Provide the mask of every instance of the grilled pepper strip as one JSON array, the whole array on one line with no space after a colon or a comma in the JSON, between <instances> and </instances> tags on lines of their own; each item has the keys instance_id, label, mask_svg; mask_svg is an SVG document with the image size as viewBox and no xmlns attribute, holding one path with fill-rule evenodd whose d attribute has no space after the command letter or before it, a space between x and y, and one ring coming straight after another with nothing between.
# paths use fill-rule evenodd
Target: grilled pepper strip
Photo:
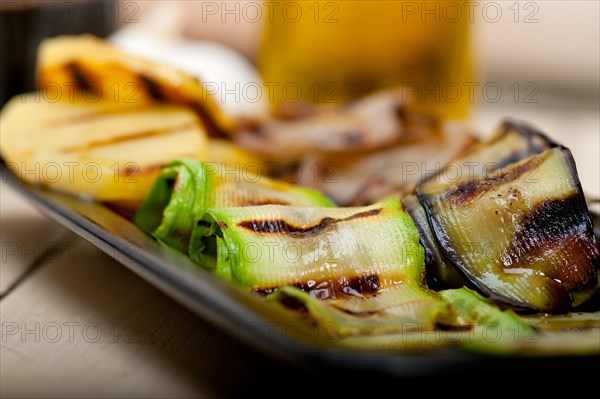
<instances>
[{"instance_id":1,"label":"grilled pepper strip","mask_svg":"<svg viewBox=\"0 0 600 399\"><path fill-rule=\"evenodd\" d=\"M574 303L572 294L577 294L577 301L581 302L591 295L597 282L596 266L600 257L599 243L593 233L591 220L585 203L572 156L566 148L557 147L525 159L491 175L453 185L428 185L417 189L419 198L425 209L436 237L445 255L480 292L493 299L518 308L554 313L567 312Z\"/></svg>"},{"instance_id":2,"label":"grilled pepper strip","mask_svg":"<svg viewBox=\"0 0 600 399\"><path fill-rule=\"evenodd\" d=\"M350 208L296 207L271 205L256 207L210 209L199 223L191 244L195 256L202 259L201 263L242 286L256 292L269 293L282 286L293 285L301 288L320 298L334 298L340 295L362 295L373 294L384 288L408 281L423 281L424 276L423 249L419 244L419 236L410 216L404 212L398 200L394 199L366 207Z\"/></svg>"},{"instance_id":3,"label":"grilled pepper strip","mask_svg":"<svg viewBox=\"0 0 600 399\"><path fill-rule=\"evenodd\" d=\"M230 207L269 204L280 204L302 206L335 206L327 197L315 190L296 186L251 174L247 171L222 173L216 165L204 163L194 159L182 159L173 162L164 168L134 220L144 230L151 233L159 240L183 252L188 252L191 232L208 208L215 207Z\"/></svg>"}]
</instances>

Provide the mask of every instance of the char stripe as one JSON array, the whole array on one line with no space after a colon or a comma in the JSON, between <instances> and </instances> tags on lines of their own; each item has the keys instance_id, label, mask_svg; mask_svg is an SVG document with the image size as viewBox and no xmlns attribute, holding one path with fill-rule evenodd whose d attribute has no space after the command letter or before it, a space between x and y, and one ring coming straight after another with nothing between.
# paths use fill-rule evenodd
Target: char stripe
<instances>
[{"instance_id":1,"label":"char stripe","mask_svg":"<svg viewBox=\"0 0 600 399\"><path fill-rule=\"evenodd\" d=\"M60 150L63 153L82 151L95 148L113 145L119 143L141 139L141 138L165 135L181 132L194 127L192 123L162 129L138 132L117 137L106 140L93 141L83 146L76 146L66 147Z\"/></svg>"},{"instance_id":2,"label":"char stripe","mask_svg":"<svg viewBox=\"0 0 600 399\"><path fill-rule=\"evenodd\" d=\"M92 87L91 83L92 79L89 79L87 73L81 66L78 62L73 61L65 65L65 67L68 73L72 78L78 88L85 91L91 91Z\"/></svg>"},{"instance_id":3,"label":"char stripe","mask_svg":"<svg viewBox=\"0 0 600 399\"><path fill-rule=\"evenodd\" d=\"M301 282L291 284L287 284L298 288L306 292L319 299L332 299L347 296L360 296L377 294L381 287L381 283L378 274L368 274L370 275L359 276L348 278L344 277L340 278L321 281ZM278 287L269 287L267 288L255 288L253 291L259 294L266 295L277 291Z\"/></svg>"},{"instance_id":4,"label":"char stripe","mask_svg":"<svg viewBox=\"0 0 600 399\"><path fill-rule=\"evenodd\" d=\"M514 169L505 170L491 176L487 176L480 180L469 180L462 182L444 194L444 200L450 200L456 203L468 203L478 198L479 194L486 192L495 188L502 184L517 180L523 176L535 170L543 161L538 157L530 160Z\"/></svg>"},{"instance_id":5,"label":"char stripe","mask_svg":"<svg viewBox=\"0 0 600 399\"><path fill-rule=\"evenodd\" d=\"M138 74L140 82L147 92L151 98L152 98L156 101L166 101L166 96L162 87L158 81L151 77L147 75L143 74Z\"/></svg>"},{"instance_id":6,"label":"char stripe","mask_svg":"<svg viewBox=\"0 0 600 399\"><path fill-rule=\"evenodd\" d=\"M378 215L383 210L379 208L361 212L352 215L345 218L339 219L328 217L323 218L316 224L309 226L298 226L288 223L285 219L262 220L248 220L239 222L238 226L260 234L286 234L295 237L308 237L316 235L320 233L328 227L334 224L341 222L349 221L360 218Z\"/></svg>"}]
</instances>

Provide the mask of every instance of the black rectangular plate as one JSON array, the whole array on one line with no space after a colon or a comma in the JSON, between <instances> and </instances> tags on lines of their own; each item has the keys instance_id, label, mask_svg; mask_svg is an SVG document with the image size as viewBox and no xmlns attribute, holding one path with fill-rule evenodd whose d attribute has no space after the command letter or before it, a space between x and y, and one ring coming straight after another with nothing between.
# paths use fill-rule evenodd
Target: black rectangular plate
<instances>
[{"instance_id":1,"label":"black rectangular plate","mask_svg":"<svg viewBox=\"0 0 600 399\"><path fill-rule=\"evenodd\" d=\"M4 161L0 160L0 170L3 181L13 188L48 216L96 246L194 312L257 350L295 364L340 373L355 373L386 376L420 376L474 373L487 373L494 371L527 372L548 370L553 373L592 371L599 364L600 356L556 357L495 356L470 353L458 348L449 348L422 350L412 352L350 349L324 344L303 334L296 334L297 329L290 326L291 320L275 307L198 267L185 256L162 245L124 218L100 204L24 184L9 170Z\"/></svg>"}]
</instances>

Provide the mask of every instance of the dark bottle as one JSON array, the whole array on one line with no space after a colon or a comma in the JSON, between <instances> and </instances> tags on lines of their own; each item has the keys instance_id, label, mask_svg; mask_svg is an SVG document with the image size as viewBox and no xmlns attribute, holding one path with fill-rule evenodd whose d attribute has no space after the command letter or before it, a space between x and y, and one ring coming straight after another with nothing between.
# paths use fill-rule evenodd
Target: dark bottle
<instances>
[{"instance_id":1,"label":"dark bottle","mask_svg":"<svg viewBox=\"0 0 600 399\"><path fill-rule=\"evenodd\" d=\"M0 106L2 106L14 95L36 89L35 76L37 47L44 38L62 35L68 35L88 33L101 37L106 37L115 29L121 16L119 12L124 5L116 1L89 1L67 2L31 1L3 1L0 5L0 45L1 57L0 80Z\"/></svg>"}]
</instances>

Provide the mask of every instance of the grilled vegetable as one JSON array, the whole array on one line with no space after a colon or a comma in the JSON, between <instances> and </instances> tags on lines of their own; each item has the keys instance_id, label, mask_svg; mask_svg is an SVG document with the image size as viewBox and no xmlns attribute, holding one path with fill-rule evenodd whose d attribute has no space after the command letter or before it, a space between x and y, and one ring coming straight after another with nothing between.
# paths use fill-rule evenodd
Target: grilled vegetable
<instances>
[{"instance_id":1,"label":"grilled vegetable","mask_svg":"<svg viewBox=\"0 0 600 399\"><path fill-rule=\"evenodd\" d=\"M165 243L184 252L188 251L189 239L193 229L209 207L227 207L272 204L279 204L305 206L333 206L332 202L321 194L311 189L295 186L256 175L244 170L225 171L221 172L219 165L203 163L193 159L181 159L171 163L161 171L160 175L135 218L136 224Z\"/></svg>"},{"instance_id":2,"label":"grilled vegetable","mask_svg":"<svg viewBox=\"0 0 600 399\"><path fill-rule=\"evenodd\" d=\"M67 93L82 92L84 96L94 102L101 101L110 103L147 105L159 102L165 102L177 104L190 108L200 117L206 130L210 136L218 137L228 134L234 127L234 122L220 111L216 103L198 80L175 68L135 57L122 52L105 41L89 35L63 36L44 40L40 46L38 57L38 81L42 90L59 90L66 99Z\"/></svg>"},{"instance_id":3,"label":"grilled vegetable","mask_svg":"<svg viewBox=\"0 0 600 399\"><path fill-rule=\"evenodd\" d=\"M14 97L3 109L0 120L1 153L3 157L19 177L33 184L38 184L78 195L88 196L105 201L119 200L136 202L144 199L162 167L174 159L185 157L198 157L207 152L207 139L196 115L186 108L165 105L143 106L135 104L124 104L93 102L74 95L71 102L52 101L40 92Z\"/></svg>"},{"instance_id":4,"label":"grilled vegetable","mask_svg":"<svg viewBox=\"0 0 600 399\"><path fill-rule=\"evenodd\" d=\"M320 298L335 298L341 295L362 295L373 294L385 288L406 282L422 282L424 277L423 249L418 242L418 234L409 215L403 211L398 200L393 199L370 207L352 208L292 207L272 205L257 207L210 209L198 225L191 245L203 260L205 265L227 278L252 291L263 293L269 293L285 285L297 286Z\"/></svg>"},{"instance_id":5,"label":"grilled vegetable","mask_svg":"<svg viewBox=\"0 0 600 399\"><path fill-rule=\"evenodd\" d=\"M364 205L374 203L396 194L412 192L417 183L440 170L441 166L451 161L472 145L477 140L461 126L448 124L440 127L429 127L428 132L418 140L404 141L388 147L369 151L356 151L348 153L312 155L303 160L299 183L314 187L324 192L340 204L353 205Z\"/></svg>"},{"instance_id":6,"label":"grilled vegetable","mask_svg":"<svg viewBox=\"0 0 600 399\"><path fill-rule=\"evenodd\" d=\"M202 154L200 159L205 163L215 165L221 169L228 170L237 170L242 173L249 173L261 175L266 175L272 173L273 166L258 155L245 150L236 145L232 142L224 139L214 138L209 138L208 145L209 149L206 153Z\"/></svg>"},{"instance_id":7,"label":"grilled vegetable","mask_svg":"<svg viewBox=\"0 0 600 399\"><path fill-rule=\"evenodd\" d=\"M584 199L571 154L566 148L557 147L533 156L479 179L463 181L453 185L443 183L421 185L417 190L419 198L427 213L432 228L444 254L477 289L488 297L517 308L556 313L566 312L591 296L597 287L597 266L600 259L599 243L593 233L591 220Z\"/></svg>"},{"instance_id":8,"label":"grilled vegetable","mask_svg":"<svg viewBox=\"0 0 600 399\"><path fill-rule=\"evenodd\" d=\"M495 334L501 339L517 339L530 335L536 330L528 324L510 309L503 311L473 290L463 287L463 288L441 291L440 296L454 307L463 323L467 325L475 325L481 328L488 328L491 324L499 331Z\"/></svg>"},{"instance_id":9,"label":"grilled vegetable","mask_svg":"<svg viewBox=\"0 0 600 399\"><path fill-rule=\"evenodd\" d=\"M425 177L421 185L446 183L453 184L464 181L480 178L490 173L507 167L514 163L532 155L538 154L557 145L536 129L521 122L508 120L503 122L492 137L473 146L461 156L449 162L436 174Z\"/></svg>"},{"instance_id":10,"label":"grilled vegetable","mask_svg":"<svg viewBox=\"0 0 600 399\"><path fill-rule=\"evenodd\" d=\"M424 178L420 185L422 191L426 191L429 185L446 184L450 185L479 178L498 170L505 168L511 164L531 155L537 154L556 145L542 133L531 127L520 122L510 121L504 121L498 129L495 135L489 139L473 146L461 156L446 164L438 173ZM421 242L426 251L426 262L428 274L428 279L432 287L437 289L452 288L457 288L467 284L458 272L444 256L431 229L425 212L415 195L407 195L403 201L404 205L413 218L421 236Z\"/></svg>"},{"instance_id":11,"label":"grilled vegetable","mask_svg":"<svg viewBox=\"0 0 600 399\"><path fill-rule=\"evenodd\" d=\"M596 329L600 337L600 310L592 312L574 312L564 315L552 315L544 314L526 315L522 318L527 322L545 331L571 331L592 329Z\"/></svg>"},{"instance_id":12,"label":"grilled vegetable","mask_svg":"<svg viewBox=\"0 0 600 399\"><path fill-rule=\"evenodd\" d=\"M474 323L471 333L459 337L459 343L466 348L474 351L504 355L513 354L522 355L596 355L600 354L600 321L598 312L571 314L563 316L549 315L540 315L519 317L510 310L502 311L473 291L466 288L444 291L440 293L441 297L451 303L458 312L459 318L468 323Z\"/></svg>"},{"instance_id":13,"label":"grilled vegetable","mask_svg":"<svg viewBox=\"0 0 600 399\"><path fill-rule=\"evenodd\" d=\"M417 281L406 281L402 284L380 290L377 295L323 300L314 297L298 288L287 286L270 295L267 300L279 303L291 310L305 312L318 324L330 340L340 340L354 346L364 346L365 342L377 336L399 333L398 342L402 342L401 346L406 347L419 343L410 339L416 332L433 331L437 323L454 322L455 313L450 305L442 300L433 293L420 287Z\"/></svg>"},{"instance_id":14,"label":"grilled vegetable","mask_svg":"<svg viewBox=\"0 0 600 399\"><path fill-rule=\"evenodd\" d=\"M320 300L294 287L284 287L267 297L270 301L274 301L295 312L306 315L314 321L329 341L334 341L341 345L366 348L406 349L458 344L477 349L485 348L498 353L513 351L513 345L538 341L535 330L511 310L503 311L475 292L466 288L442 291L437 295L414 284L409 283L385 289L374 296ZM446 333L442 326L455 327L451 333Z\"/></svg>"},{"instance_id":15,"label":"grilled vegetable","mask_svg":"<svg viewBox=\"0 0 600 399\"><path fill-rule=\"evenodd\" d=\"M463 288L444 291L440 292L440 296L452 305L457 312L459 320L470 327L471 331L468 335L460 337L459 344L467 348L477 351L484 351L488 353L506 354L511 353L523 345L535 344L540 340L536 330L510 309L503 311L474 291L464 287Z\"/></svg>"},{"instance_id":16,"label":"grilled vegetable","mask_svg":"<svg viewBox=\"0 0 600 399\"><path fill-rule=\"evenodd\" d=\"M403 119L404 106L403 93L399 90L391 90L374 94L346 107L333 107L309 116L292 120L270 120L253 129L245 129L234 137L240 145L254 152L261 153L278 159L295 160L307 154L378 148L408 137L420 136L434 121L421 122L423 126L412 126Z\"/></svg>"},{"instance_id":17,"label":"grilled vegetable","mask_svg":"<svg viewBox=\"0 0 600 399\"><path fill-rule=\"evenodd\" d=\"M468 283L449 261L445 258L432 230L430 228L427 216L416 195L407 195L402 201L404 207L412 218L419 232L421 245L425 248L425 262L426 264L428 287L436 290L452 288L460 288Z\"/></svg>"}]
</instances>

